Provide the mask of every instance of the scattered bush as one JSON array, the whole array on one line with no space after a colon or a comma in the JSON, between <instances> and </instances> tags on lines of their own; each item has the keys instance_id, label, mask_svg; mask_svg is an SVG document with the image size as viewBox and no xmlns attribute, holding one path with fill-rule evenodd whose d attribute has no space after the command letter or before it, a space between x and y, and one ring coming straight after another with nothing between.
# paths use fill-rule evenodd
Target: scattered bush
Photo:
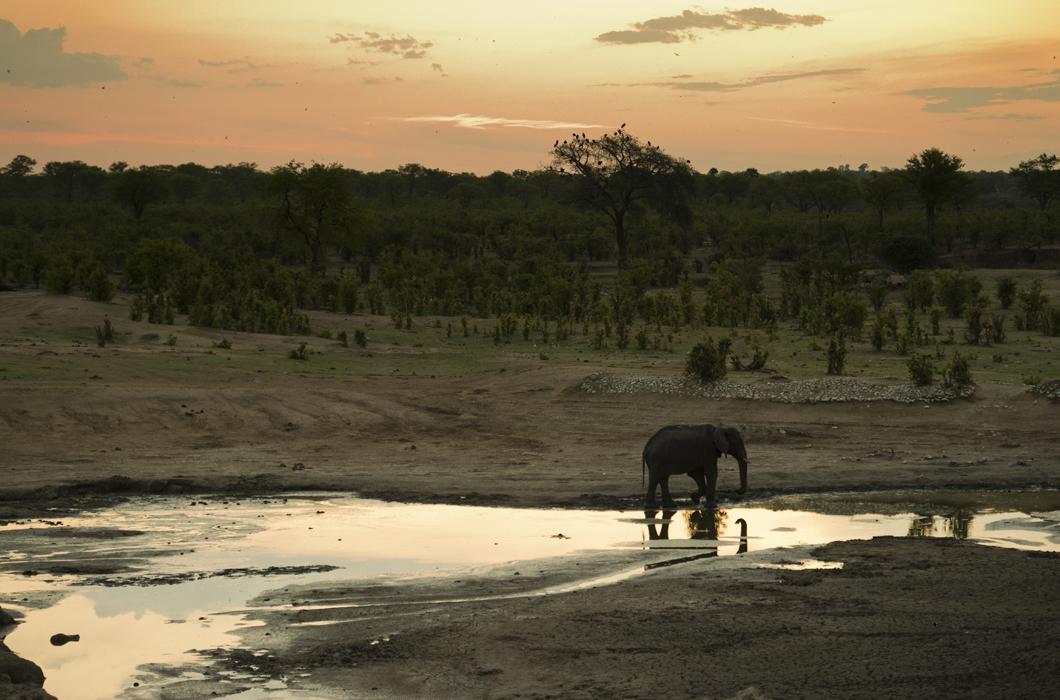
<instances>
[{"instance_id":1,"label":"scattered bush","mask_svg":"<svg viewBox=\"0 0 1060 700\"><path fill-rule=\"evenodd\" d=\"M165 342L165 345L172 347L176 346L178 341L177 337L173 334L169 334Z\"/></svg>"},{"instance_id":2,"label":"scattered bush","mask_svg":"<svg viewBox=\"0 0 1060 700\"><path fill-rule=\"evenodd\" d=\"M360 329L356 329L354 333L354 342L356 346L362 349L366 347L368 340L366 335L364 331Z\"/></svg>"},{"instance_id":3,"label":"scattered bush","mask_svg":"<svg viewBox=\"0 0 1060 700\"><path fill-rule=\"evenodd\" d=\"M966 305L974 303L982 289L981 283L975 278L962 271L940 270L935 273L937 296L939 301L951 318L960 318L963 310Z\"/></svg>"},{"instance_id":4,"label":"scattered bush","mask_svg":"<svg viewBox=\"0 0 1060 700\"><path fill-rule=\"evenodd\" d=\"M832 375L842 375L844 370L847 351L845 339L842 335L831 338L827 352L827 374Z\"/></svg>"},{"instance_id":5,"label":"scattered bush","mask_svg":"<svg viewBox=\"0 0 1060 700\"><path fill-rule=\"evenodd\" d=\"M996 294L1002 309L1006 310L1010 308L1015 298L1017 290L1017 283L1010 277L1002 277L997 280L996 285Z\"/></svg>"},{"instance_id":6,"label":"scattered bush","mask_svg":"<svg viewBox=\"0 0 1060 700\"><path fill-rule=\"evenodd\" d=\"M968 386L974 383L972 377L968 360L958 352L954 352L943 372L944 385L948 387L963 387Z\"/></svg>"},{"instance_id":7,"label":"scattered bush","mask_svg":"<svg viewBox=\"0 0 1060 700\"><path fill-rule=\"evenodd\" d=\"M348 347L348 333L344 330L337 334L336 338L342 347Z\"/></svg>"},{"instance_id":8,"label":"scattered bush","mask_svg":"<svg viewBox=\"0 0 1060 700\"><path fill-rule=\"evenodd\" d=\"M724 339L715 344L712 338L708 337L706 341L695 345L690 351L687 358L685 371L687 375L705 383L714 382L724 378L726 374L726 359L729 348L729 342Z\"/></svg>"},{"instance_id":9,"label":"scattered bush","mask_svg":"<svg viewBox=\"0 0 1060 700\"><path fill-rule=\"evenodd\" d=\"M89 275L88 282L88 293L89 297L92 301L103 302L108 302L112 300L115 294L116 289L114 284L102 266L97 264Z\"/></svg>"},{"instance_id":10,"label":"scattered bush","mask_svg":"<svg viewBox=\"0 0 1060 700\"><path fill-rule=\"evenodd\" d=\"M214 343L213 347L217 349L223 349L227 350L231 349L232 345L228 339L223 337L220 341Z\"/></svg>"},{"instance_id":11,"label":"scattered bush","mask_svg":"<svg viewBox=\"0 0 1060 700\"><path fill-rule=\"evenodd\" d=\"M933 278L929 272L922 270L917 270L908 277L904 298L906 304L909 309L915 309L924 310L931 306L934 300L935 287Z\"/></svg>"},{"instance_id":12,"label":"scattered bush","mask_svg":"<svg viewBox=\"0 0 1060 700\"><path fill-rule=\"evenodd\" d=\"M917 353L913 353L907 362L910 378L913 383L918 386L928 386L933 382L934 374L934 364L929 356Z\"/></svg>"}]
</instances>

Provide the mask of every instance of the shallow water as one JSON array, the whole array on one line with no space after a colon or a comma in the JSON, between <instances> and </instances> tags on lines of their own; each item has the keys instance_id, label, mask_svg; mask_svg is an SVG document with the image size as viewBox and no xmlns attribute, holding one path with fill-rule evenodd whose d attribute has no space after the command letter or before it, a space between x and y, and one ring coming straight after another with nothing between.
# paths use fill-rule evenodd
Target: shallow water
<instances>
[{"instance_id":1,"label":"shallow water","mask_svg":"<svg viewBox=\"0 0 1060 700\"><path fill-rule=\"evenodd\" d=\"M0 552L5 560L28 570L86 553L93 559L132 557L147 565L147 570L121 574L71 576L0 574L0 605L25 612L25 620L5 641L14 652L43 666L47 690L64 699L114 698L138 683L157 683L159 678L139 668L145 664L181 665L201 659L193 650L236 645L238 627L249 624L239 612L258 593L291 585L335 580L432 575L487 565L567 555L577 551L623 548L636 551L674 550L672 558L599 577L500 597L558 594L584 587L613 583L665 565L766 549L890 535L970 538L993 546L1060 551L1060 514L952 510L934 512L920 504L913 513L840 515L754 506L708 511L611 512L383 503L350 496L304 496L221 502L182 498L142 498L106 510L64 520L62 526L28 522L0 527ZM283 683L260 681L249 697L293 697ZM339 568L302 574L268 571L269 567L323 566ZM48 639L57 632L80 634L82 641L55 648ZM57 601L45 607L31 607L34 597L52 590ZM142 531L136 536L107 537L104 529ZM807 561L788 566L819 567L828 563ZM468 602L475 599L455 598L434 603ZM203 577L235 568L250 570ZM140 697L148 687L131 691Z\"/></svg>"}]
</instances>

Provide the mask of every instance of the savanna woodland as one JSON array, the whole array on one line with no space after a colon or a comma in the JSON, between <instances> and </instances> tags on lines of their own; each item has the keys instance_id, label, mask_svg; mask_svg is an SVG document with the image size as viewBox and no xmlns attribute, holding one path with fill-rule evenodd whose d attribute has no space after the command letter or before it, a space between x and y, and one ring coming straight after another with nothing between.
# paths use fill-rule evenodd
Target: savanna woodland
<instances>
[{"instance_id":1,"label":"savanna woodland","mask_svg":"<svg viewBox=\"0 0 1060 700\"><path fill-rule=\"evenodd\" d=\"M498 345L533 343L536 349L588 346L623 353L670 350L703 337L743 336L762 368L781 331L794 331L831 350L826 361L801 373L843 373L845 364L834 353L858 345L878 352L950 361L966 347L994 346L1002 353L1012 332L1060 336L1060 301L1039 278L974 274L972 267L1060 269L1060 170L1056 154L1015 163L1008 172L966 172L961 157L932 147L911 155L904 169L873 170L866 164L789 172L694 170L688 162L622 129L595 138L577 133L552 145L550 166L537 171L496 172L484 177L409 164L382 172L362 172L333 164L291 162L264 172L251 162L220 166L111 164L107 170L78 161L44 163L20 154L0 171L0 280L9 289L35 288L102 301L127 297L129 321L145 324L178 325L294 336L336 332L353 338L354 316L346 328L312 328L307 310L388 317L394 329L444 325L446 337L486 334ZM742 363L728 339L718 368L704 371L713 378ZM922 368L912 379L930 383Z\"/></svg>"}]
</instances>

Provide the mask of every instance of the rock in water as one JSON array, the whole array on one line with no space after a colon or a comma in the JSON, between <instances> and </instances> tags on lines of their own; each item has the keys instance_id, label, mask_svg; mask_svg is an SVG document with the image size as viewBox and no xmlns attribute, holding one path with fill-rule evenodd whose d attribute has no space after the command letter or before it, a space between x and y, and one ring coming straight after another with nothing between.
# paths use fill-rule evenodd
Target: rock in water
<instances>
[{"instance_id":1,"label":"rock in water","mask_svg":"<svg viewBox=\"0 0 1060 700\"><path fill-rule=\"evenodd\" d=\"M79 634L69 635L61 633L58 633L51 636L50 643L54 646L62 646L71 642L76 642L80 640Z\"/></svg>"}]
</instances>

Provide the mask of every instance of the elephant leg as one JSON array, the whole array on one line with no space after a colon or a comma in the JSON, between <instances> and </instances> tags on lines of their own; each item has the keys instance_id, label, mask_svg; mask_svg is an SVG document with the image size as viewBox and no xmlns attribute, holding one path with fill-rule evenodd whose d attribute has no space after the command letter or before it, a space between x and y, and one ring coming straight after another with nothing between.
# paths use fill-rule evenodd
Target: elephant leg
<instances>
[{"instance_id":1,"label":"elephant leg","mask_svg":"<svg viewBox=\"0 0 1060 700\"><path fill-rule=\"evenodd\" d=\"M706 501L709 503L716 503L716 492L717 472L718 472L716 460L714 461L706 467Z\"/></svg>"},{"instance_id":2,"label":"elephant leg","mask_svg":"<svg viewBox=\"0 0 1060 700\"><path fill-rule=\"evenodd\" d=\"M691 499L694 504L698 504L706 491L706 485L702 471L692 471L687 474L694 479L697 485L698 489L697 493L692 494Z\"/></svg>"},{"instance_id":3,"label":"elephant leg","mask_svg":"<svg viewBox=\"0 0 1060 700\"><path fill-rule=\"evenodd\" d=\"M671 496L668 485L669 475L661 477L660 481L662 489L663 504L667 506L672 506L676 505Z\"/></svg>"},{"instance_id":4,"label":"elephant leg","mask_svg":"<svg viewBox=\"0 0 1060 700\"><path fill-rule=\"evenodd\" d=\"M645 506L653 508L655 507L655 493L659 481L653 472L649 472L648 487L645 497Z\"/></svg>"}]
</instances>

